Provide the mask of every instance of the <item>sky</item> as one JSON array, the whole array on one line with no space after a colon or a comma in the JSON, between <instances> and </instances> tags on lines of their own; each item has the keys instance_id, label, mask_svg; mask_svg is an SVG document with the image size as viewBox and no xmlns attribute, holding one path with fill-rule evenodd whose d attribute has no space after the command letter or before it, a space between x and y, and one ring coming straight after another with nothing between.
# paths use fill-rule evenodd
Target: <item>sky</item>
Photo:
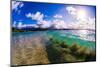
<instances>
[{"instance_id":1,"label":"sky","mask_svg":"<svg viewBox=\"0 0 100 67\"><path fill-rule=\"evenodd\" d=\"M68 28L75 29L91 29L95 30L96 16L96 7L94 6L81 5L65 4L61 4L47 3L33 2L17 1L12 1L12 27L21 28L25 27L29 27L38 28L38 27L45 28L50 28L52 27L58 29L68 29L66 28L70 29Z\"/></svg>"}]
</instances>

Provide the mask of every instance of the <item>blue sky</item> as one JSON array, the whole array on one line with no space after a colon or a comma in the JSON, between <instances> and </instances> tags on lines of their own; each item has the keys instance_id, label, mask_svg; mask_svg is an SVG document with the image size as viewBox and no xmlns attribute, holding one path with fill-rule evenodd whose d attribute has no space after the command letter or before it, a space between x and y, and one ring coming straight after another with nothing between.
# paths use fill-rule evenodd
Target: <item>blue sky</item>
<instances>
[{"instance_id":1,"label":"blue sky","mask_svg":"<svg viewBox=\"0 0 100 67\"><path fill-rule=\"evenodd\" d=\"M26 2L22 1L24 2L18 1L12 1L12 24L14 27L18 27L20 28L29 26L38 27L37 24L41 24L42 26L40 27L45 28L52 26L52 25L56 28L73 28L74 25L74 28L81 28L88 29L86 28L93 29L95 28L96 11L96 7L94 6L77 5L63 4L59 4L43 3L30 2ZM86 27L89 25L91 27Z\"/></svg>"}]
</instances>

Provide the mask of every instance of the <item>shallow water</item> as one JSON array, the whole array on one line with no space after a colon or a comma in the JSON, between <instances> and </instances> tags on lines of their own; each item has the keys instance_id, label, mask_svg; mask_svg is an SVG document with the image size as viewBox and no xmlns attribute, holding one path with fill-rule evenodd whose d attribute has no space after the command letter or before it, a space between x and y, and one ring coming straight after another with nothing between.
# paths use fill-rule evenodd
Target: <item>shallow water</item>
<instances>
[{"instance_id":1,"label":"shallow water","mask_svg":"<svg viewBox=\"0 0 100 67\"><path fill-rule=\"evenodd\" d=\"M71 46L72 45L75 43L79 44L79 45L87 47L93 50L95 50L95 33L94 31L76 30L59 30L61 31L55 30L48 30L46 31L41 31L25 32L13 32L12 35L11 51L12 61L11 59L12 64L17 65L21 65L22 63L22 65L26 64L24 65L29 64L49 64L50 62L50 60L48 58L48 54L47 50L48 50L46 46L50 44L48 42L49 40L50 42L49 37L53 37L53 38L58 40L61 41L65 41L67 45Z\"/></svg>"},{"instance_id":2,"label":"shallow water","mask_svg":"<svg viewBox=\"0 0 100 67\"><path fill-rule=\"evenodd\" d=\"M53 36L53 38L55 38L61 41L61 40L65 41L68 45L73 45L71 44L76 43L82 46L85 46L91 49L95 49L95 31L83 30L66 30L56 31L52 30L54 31L48 31L48 36Z\"/></svg>"},{"instance_id":3,"label":"shallow water","mask_svg":"<svg viewBox=\"0 0 100 67\"><path fill-rule=\"evenodd\" d=\"M95 31L81 30L59 30L61 31L55 30L49 30L47 31L41 31L31 32L27 32L13 33L12 38L12 44L15 45L19 43L18 41L25 41L22 39L27 39L28 41L27 42L33 38L37 37L38 36L43 36L43 37L48 39L48 37L52 37L57 39L61 41L65 41L68 45L73 45L71 44L76 43L80 45L85 46L91 49L95 49Z\"/></svg>"}]
</instances>

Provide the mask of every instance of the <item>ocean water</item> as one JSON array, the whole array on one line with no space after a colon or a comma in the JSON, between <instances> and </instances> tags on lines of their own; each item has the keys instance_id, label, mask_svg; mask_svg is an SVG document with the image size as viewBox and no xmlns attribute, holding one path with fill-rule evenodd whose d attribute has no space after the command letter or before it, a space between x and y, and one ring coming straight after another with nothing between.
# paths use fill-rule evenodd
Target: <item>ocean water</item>
<instances>
[{"instance_id":1,"label":"ocean water","mask_svg":"<svg viewBox=\"0 0 100 67\"><path fill-rule=\"evenodd\" d=\"M52 36L60 41L62 40L66 42L68 45L73 45L71 44L76 43L82 46L83 46L87 47L91 49L95 49L96 45L96 40L95 42L96 39L95 38L96 34L95 36L95 31L83 30L63 30L59 31L48 31L48 35L51 36Z\"/></svg>"},{"instance_id":2,"label":"ocean water","mask_svg":"<svg viewBox=\"0 0 100 67\"><path fill-rule=\"evenodd\" d=\"M26 32L16 32L18 33L13 32L12 35L12 44L16 45L19 44L19 41L25 42L24 41L23 39L31 40L31 39L41 35L42 36L46 36L44 38L52 37L59 40L60 41L64 41L69 45L73 45L71 44L76 43L82 46L83 46L87 47L91 49L95 49L96 47L95 34L96 36L95 31L83 30L49 30L45 31L40 31Z\"/></svg>"}]
</instances>

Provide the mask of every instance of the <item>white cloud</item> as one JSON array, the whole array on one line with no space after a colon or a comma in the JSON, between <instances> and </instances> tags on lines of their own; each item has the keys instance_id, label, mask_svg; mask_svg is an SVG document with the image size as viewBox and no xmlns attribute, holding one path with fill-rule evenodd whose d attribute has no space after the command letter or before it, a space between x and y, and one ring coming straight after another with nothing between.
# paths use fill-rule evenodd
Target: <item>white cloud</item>
<instances>
[{"instance_id":1,"label":"white cloud","mask_svg":"<svg viewBox=\"0 0 100 67\"><path fill-rule=\"evenodd\" d=\"M22 22L19 22L18 27L18 28L25 27L31 27L29 26L36 28L38 28L40 26L42 28L46 28L50 27L51 23L52 22L44 20L44 17L45 15L38 11L39 12L34 13L30 13L26 14L27 19L28 18L32 18L30 19L38 21L37 22L37 24L25 24L27 25L20 23Z\"/></svg>"},{"instance_id":2,"label":"white cloud","mask_svg":"<svg viewBox=\"0 0 100 67\"><path fill-rule=\"evenodd\" d=\"M26 14L27 19L28 18L32 18L30 19L35 20L37 21L37 25L41 25L41 28L46 28L50 27L51 23L52 22L44 20L44 17L45 15L38 11L39 12L34 13L36 14L30 13Z\"/></svg>"},{"instance_id":3,"label":"white cloud","mask_svg":"<svg viewBox=\"0 0 100 67\"><path fill-rule=\"evenodd\" d=\"M51 26L51 22L49 21L40 21L42 22L38 22L37 24L23 24L22 22L18 22L18 25L15 26L20 29L22 28L29 27L37 28L39 27L43 28L47 28ZM39 26L40 25L42 26Z\"/></svg>"},{"instance_id":4,"label":"white cloud","mask_svg":"<svg viewBox=\"0 0 100 67\"><path fill-rule=\"evenodd\" d=\"M82 9L76 9L75 7L69 6L71 7L66 7L66 9L70 15L72 15L75 19L76 20L78 21L76 22L74 21L69 23L69 24L66 25L70 28L79 29L91 29L95 30L95 18L89 18L91 17L87 16L87 14L86 10Z\"/></svg>"},{"instance_id":5,"label":"white cloud","mask_svg":"<svg viewBox=\"0 0 100 67\"><path fill-rule=\"evenodd\" d=\"M64 20L55 19L55 21L54 19L52 24L54 28L58 29L62 29L67 28L67 26L66 22L62 21Z\"/></svg>"},{"instance_id":6,"label":"white cloud","mask_svg":"<svg viewBox=\"0 0 100 67\"><path fill-rule=\"evenodd\" d=\"M80 20L76 22L72 22L66 25L69 26L67 27L74 29L88 29L95 30L95 19L93 18L88 18L88 20L82 21Z\"/></svg>"},{"instance_id":7,"label":"white cloud","mask_svg":"<svg viewBox=\"0 0 100 67\"><path fill-rule=\"evenodd\" d=\"M56 19L51 22L51 21L44 20L44 17L45 15L38 11L39 12L34 13L36 14L30 13L26 14L27 19L28 18L32 18L30 19L35 20L37 21L37 25L38 25L42 28L48 28L52 26L54 26L54 28L61 29L62 28L66 28L67 27L65 22L63 20L59 20L59 18L62 18L62 16L57 14L53 17L56 18Z\"/></svg>"},{"instance_id":8,"label":"white cloud","mask_svg":"<svg viewBox=\"0 0 100 67\"><path fill-rule=\"evenodd\" d=\"M27 16L25 17L31 18L33 15L31 13L29 13L25 15Z\"/></svg>"},{"instance_id":9,"label":"white cloud","mask_svg":"<svg viewBox=\"0 0 100 67\"><path fill-rule=\"evenodd\" d=\"M56 18L62 18L62 15L57 14L53 17Z\"/></svg>"},{"instance_id":10,"label":"white cloud","mask_svg":"<svg viewBox=\"0 0 100 67\"><path fill-rule=\"evenodd\" d=\"M80 9L70 6L68 7L66 7L67 12L71 15L72 15L76 20L81 21L79 20L84 21L88 19L87 13L85 9Z\"/></svg>"},{"instance_id":11,"label":"white cloud","mask_svg":"<svg viewBox=\"0 0 100 67\"><path fill-rule=\"evenodd\" d=\"M88 20L82 21L84 22L80 21L78 23L80 24L77 24L81 27L79 28L87 29L91 29L95 30L95 19L94 18L90 18L89 16Z\"/></svg>"},{"instance_id":12,"label":"white cloud","mask_svg":"<svg viewBox=\"0 0 100 67\"><path fill-rule=\"evenodd\" d=\"M14 27L16 27L16 23L18 22L14 21L12 25Z\"/></svg>"},{"instance_id":13,"label":"white cloud","mask_svg":"<svg viewBox=\"0 0 100 67\"><path fill-rule=\"evenodd\" d=\"M66 6L66 10L67 10L69 14L74 15L76 15L76 10L77 12L76 8L75 8L71 6L67 7Z\"/></svg>"},{"instance_id":14,"label":"white cloud","mask_svg":"<svg viewBox=\"0 0 100 67\"><path fill-rule=\"evenodd\" d=\"M12 1L12 10L13 10L17 11L19 7L20 8L21 8L25 5L21 2Z\"/></svg>"},{"instance_id":15,"label":"white cloud","mask_svg":"<svg viewBox=\"0 0 100 67\"><path fill-rule=\"evenodd\" d=\"M88 29L95 30L95 18L89 18L86 22L82 21L73 22L67 23L63 20L55 19L51 22L52 21L47 21L45 20L37 22L37 24L22 24L21 20L19 23L18 21L18 25L15 24L17 23L15 20L13 25L15 28L15 26L20 29L25 27L29 27L38 28L38 27L43 28L47 28L52 27L54 29ZM40 25L40 26L39 27L39 25Z\"/></svg>"},{"instance_id":16,"label":"white cloud","mask_svg":"<svg viewBox=\"0 0 100 67\"><path fill-rule=\"evenodd\" d=\"M19 22L17 26L20 30L23 26L22 23L23 22Z\"/></svg>"},{"instance_id":17,"label":"white cloud","mask_svg":"<svg viewBox=\"0 0 100 67\"><path fill-rule=\"evenodd\" d=\"M45 15L40 12L36 12L35 14L31 13L26 14L26 17L33 19L31 20L43 21L44 16Z\"/></svg>"},{"instance_id":18,"label":"white cloud","mask_svg":"<svg viewBox=\"0 0 100 67\"><path fill-rule=\"evenodd\" d=\"M23 24L23 27L30 27L37 28L39 27L35 24Z\"/></svg>"},{"instance_id":19,"label":"white cloud","mask_svg":"<svg viewBox=\"0 0 100 67\"><path fill-rule=\"evenodd\" d=\"M19 24L15 26L20 29L22 28L29 27L38 28L38 25L34 24L23 24L21 21L17 23Z\"/></svg>"},{"instance_id":20,"label":"white cloud","mask_svg":"<svg viewBox=\"0 0 100 67\"><path fill-rule=\"evenodd\" d=\"M52 24L51 21L48 21L44 20L39 22L36 24L41 24L41 28L49 28L51 25Z\"/></svg>"}]
</instances>

